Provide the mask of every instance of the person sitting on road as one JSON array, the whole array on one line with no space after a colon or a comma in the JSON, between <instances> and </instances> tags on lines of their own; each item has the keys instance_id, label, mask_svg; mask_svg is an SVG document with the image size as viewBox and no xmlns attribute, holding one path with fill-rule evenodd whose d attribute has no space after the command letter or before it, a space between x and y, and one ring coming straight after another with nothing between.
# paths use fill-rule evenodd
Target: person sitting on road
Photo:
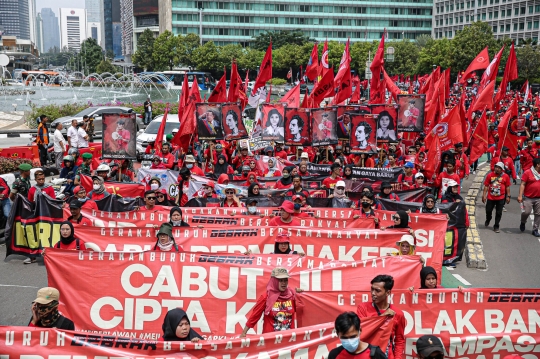
<instances>
[{"instance_id":1,"label":"person sitting on road","mask_svg":"<svg viewBox=\"0 0 540 359\"><path fill-rule=\"evenodd\" d=\"M166 315L162 327L163 335L159 340L168 341L189 341L195 343L205 339L201 335L191 328L190 322L186 313L182 308L176 308L175 309L169 310Z\"/></svg>"},{"instance_id":2,"label":"person sitting on road","mask_svg":"<svg viewBox=\"0 0 540 359\"><path fill-rule=\"evenodd\" d=\"M74 322L59 313L58 309L60 293L56 288L50 287L46 287L38 290L37 297L33 302L32 309L32 318L29 324L30 327L57 328L63 330L75 330Z\"/></svg>"}]
</instances>

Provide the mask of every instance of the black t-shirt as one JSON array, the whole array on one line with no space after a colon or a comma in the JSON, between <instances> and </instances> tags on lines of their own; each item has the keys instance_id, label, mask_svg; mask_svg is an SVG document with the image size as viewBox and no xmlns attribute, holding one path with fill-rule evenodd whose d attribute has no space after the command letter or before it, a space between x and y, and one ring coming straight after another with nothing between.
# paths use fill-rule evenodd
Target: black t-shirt
<instances>
[{"instance_id":1,"label":"black t-shirt","mask_svg":"<svg viewBox=\"0 0 540 359\"><path fill-rule=\"evenodd\" d=\"M55 328L65 330L75 330L75 327L73 321L61 315L60 315L58 319L51 327L51 328ZM41 322L39 322L34 325L37 327L44 327L39 323ZM30 322L28 323L31 323L31 319Z\"/></svg>"},{"instance_id":2,"label":"black t-shirt","mask_svg":"<svg viewBox=\"0 0 540 359\"><path fill-rule=\"evenodd\" d=\"M385 353L377 346L372 346L370 343L367 348L363 351L357 354L352 354L348 352L341 346L338 347L331 350L328 356L328 359L384 359L388 359Z\"/></svg>"}]
</instances>

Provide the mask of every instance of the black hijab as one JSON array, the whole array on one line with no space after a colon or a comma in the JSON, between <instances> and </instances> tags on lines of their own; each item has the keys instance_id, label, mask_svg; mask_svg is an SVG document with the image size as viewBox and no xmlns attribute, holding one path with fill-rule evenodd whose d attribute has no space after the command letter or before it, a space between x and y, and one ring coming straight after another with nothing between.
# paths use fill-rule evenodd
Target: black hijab
<instances>
[{"instance_id":1,"label":"black hijab","mask_svg":"<svg viewBox=\"0 0 540 359\"><path fill-rule=\"evenodd\" d=\"M261 197L260 190L260 185L257 183L252 183L248 188L248 197ZM253 189L255 186L259 186L259 194L257 194L257 195L253 193Z\"/></svg>"},{"instance_id":2,"label":"black hijab","mask_svg":"<svg viewBox=\"0 0 540 359\"><path fill-rule=\"evenodd\" d=\"M392 192L392 190L389 194L385 194L384 191L385 188L389 188L391 189L392 187L390 183L390 182L385 181L381 183L379 197L382 198L389 198L389 197Z\"/></svg>"},{"instance_id":3,"label":"black hijab","mask_svg":"<svg viewBox=\"0 0 540 359\"><path fill-rule=\"evenodd\" d=\"M292 177L291 173L295 166L288 166L284 168L285 171L286 169L289 174L289 177L287 178L282 177L279 181L284 185L290 185L292 182Z\"/></svg>"},{"instance_id":4,"label":"black hijab","mask_svg":"<svg viewBox=\"0 0 540 359\"><path fill-rule=\"evenodd\" d=\"M400 210L395 213L399 216L401 220L399 225L394 225L387 227L390 228L409 228L408 224L409 220L409 217L406 211Z\"/></svg>"},{"instance_id":5,"label":"black hijab","mask_svg":"<svg viewBox=\"0 0 540 359\"><path fill-rule=\"evenodd\" d=\"M435 203L436 199L434 195L430 194L427 194L423 200L422 209L422 213L437 213L437 209L435 205ZM434 201L434 205L432 209L429 209L426 204L428 199L432 199Z\"/></svg>"},{"instance_id":6,"label":"black hijab","mask_svg":"<svg viewBox=\"0 0 540 359\"><path fill-rule=\"evenodd\" d=\"M441 200L443 201L445 200L448 202L455 202L458 200L464 201L460 194L456 193L455 195L452 191L452 187L448 187L446 191Z\"/></svg>"},{"instance_id":7,"label":"black hijab","mask_svg":"<svg viewBox=\"0 0 540 359\"><path fill-rule=\"evenodd\" d=\"M61 226L65 224L69 225L71 229L71 233L69 237L65 238L61 235L60 236L60 240L62 244L67 245L71 244L75 239L74 234L74 228L73 224L69 221L66 221L62 222Z\"/></svg>"},{"instance_id":8,"label":"black hijab","mask_svg":"<svg viewBox=\"0 0 540 359\"><path fill-rule=\"evenodd\" d=\"M189 320L186 313L183 309L179 308L171 309L167 313L162 326L163 334L163 339L166 341L190 341L195 338L198 338L204 340L204 338L192 329L191 327L187 337L182 339L176 336L176 330L181 320L185 317Z\"/></svg>"},{"instance_id":9,"label":"black hijab","mask_svg":"<svg viewBox=\"0 0 540 359\"><path fill-rule=\"evenodd\" d=\"M214 167L214 175L217 177L224 173L227 174L228 164L226 159L224 155L218 155L217 163ZM221 159L222 157L224 161L223 165L219 163L219 159Z\"/></svg>"},{"instance_id":10,"label":"black hijab","mask_svg":"<svg viewBox=\"0 0 540 359\"><path fill-rule=\"evenodd\" d=\"M182 219L183 217L183 216L181 208L176 206L170 209L170 219L169 223L174 227L190 227L190 225L181 219L180 224L178 225L173 224L172 217L173 213L178 211Z\"/></svg>"},{"instance_id":11,"label":"black hijab","mask_svg":"<svg viewBox=\"0 0 540 359\"><path fill-rule=\"evenodd\" d=\"M425 281L428 275L428 274L432 274L436 277L434 278L437 279L437 274L434 268L430 266L423 267L420 273L421 285L420 289L428 289L425 285Z\"/></svg>"},{"instance_id":12,"label":"black hijab","mask_svg":"<svg viewBox=\"0 0 540 359\"><path fill-rule=\"evenodd\" d=\"M346 180L351 180L353 177L352 173L353 167L353 165L351 164L347 165L344 168L343 174L343 178L348 179ZM345 168L349 168L351 169L351 173L350 175L346 175L345 172Z\"/></svg>"}]
</instances>

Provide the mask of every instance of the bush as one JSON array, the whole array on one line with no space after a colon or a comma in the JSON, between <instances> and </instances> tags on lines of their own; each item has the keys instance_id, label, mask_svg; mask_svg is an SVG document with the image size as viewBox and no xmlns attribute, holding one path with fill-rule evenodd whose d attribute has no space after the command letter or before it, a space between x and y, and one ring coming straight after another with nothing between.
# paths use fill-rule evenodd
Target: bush
<instances>
[{"instance_id":1,"label":"bush","mask_svg":"<svg viewBox=\"0 0 540 359\"><path fill-rule=\"evenodd\" d=\"M271 80L267 82L268 84L277 85L283 85L287 83L287 80L279 78L272 78Z\"/></svg>"},{"instance_id":2,"label":"bush","mask_svg":"<svg viewBox=\"0 0 540 359\"><path fill-rule=\"evenodd\" d=\"M11 173L18 171L19 171L18 166L24 163L29 163L27 164L33 165L32 160L26 159L20 159L4 157L0 157L0 174L4 174Z\"/></svg>"}]
</instances>

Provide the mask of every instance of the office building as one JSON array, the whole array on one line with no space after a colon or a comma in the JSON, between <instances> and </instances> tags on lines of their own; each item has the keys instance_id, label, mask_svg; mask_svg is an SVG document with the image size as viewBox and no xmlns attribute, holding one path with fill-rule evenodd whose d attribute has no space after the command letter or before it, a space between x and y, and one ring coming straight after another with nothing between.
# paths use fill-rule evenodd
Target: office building
<instances>
[{"instance_id":1,"label":"office building","mask_svg":"<svg viewBox=\"0 0 540 359\"><path fill-rule=\"evenodd\" d=\"M31 22L35 25L35 12L33 12L33 17L30 19L30 7L36 8L35 7L33 0L0 0L0 24L4 29L3 34L15 37L22 40L31 40ZM34 31L36 26L32 25Z\"/></svg>"},{"instance_id":2,"label":"office building","mask_svg":"<svg viewBox=\"0 0 540 359\"><path fill-rule=\"evenodd\" d=\"M120 0L103 0L103 25L104 47L107 53L114 52L114 45L115 40L114 31L114 23L121 23L120 8ZM116 46L121 46L121 42Z\"/></svg>"},{"instance_id":3,"label":"office building","mask_svg":"<svg viewBox=\"0 0 540 359\"><path fill-rule=\"evenodd\" d=\"M501 38L508 37L515 40L517 45L522 39L530 39L537 41L540 34L540 2L528 0L458 0L448 1L434 0L433 9L434 14L433 19L433 31L432 36L435 38L451 38L455 37L457 31L461 30L475 21L481 21L486 22L492 27L493 33L496 38Z\"/></svg>"},{"instance_id":4,"label":"office building","mask_svg":"<svg viewBox=\"0 0 540 359\"><path fill-rule=\"evenodd\" d=\"M46 36L42 36L42 52L47 52L52 48L56 47L61 50L60 41L60 35L59 22L58 18L54 12L51 8L42 8L40 13L41 17L42 25L41 24L42 29L41 33Z\"/></svg>"},{"instance_id":5,"label":"office building","mask_svg":"<svg viewBox=\"0 0 540 359\"><path fill-rule=\"evenodd\" d=\"M354 41L371 41L381 39L385 27L388 31L388 40L405 39L413 39L422 34L431 34L433 0L404 0L396 1L386 0L374 2L367 1L297 0L274 2L254 0L224 1L211 1L169 0L172 7L172 19L162 23L160 18L160 25L176 34L198 33L201 25L203 42L212 40L217 44L239 43L248 46L253 37L267 31L300 29L306 36L322 41L326 39L344 42L349 38ZM203 10L202 25L199 21L199 9ZM166 9L159 8L160 14L167 13ZM160 5L168 1L160 1Z\"/></svg>"},{"instance_id":6,"label":"office building","mask_svg":"<svg viewBox=\"0 0 540 359\"><path fill-rule=\"evenodd\" d=\"M120 22L115 22L112 24L113 30L113 49L114 58L121 58L122 56L122 26Z\"/></svg>"},{"instance_id":7,"label":"office building","mask_svg":"<svg viewBox=\"0 0 540 359\"><path fill-rule=\"evenodd\" d=\"M103 14L103 2L99 0L85 0L85 7L87 14L87 21L90 22L97 23L101 23L102 18Z\"/></svg>"},{"instance_id":8,"label":"office building","mask_svg":"<svg viewBox=\"0 0 540 359\"><path fill-rule=\"evenodd\" d=\"M41 13L38 13L35 20L36 36L35 46L40 53L43 53L43 25L41 15Z\"/></svg>"},{"instance_id":9,"label":"office building","mask_svg":"<svg viewBox=\"0 0 540 359\"><path fill-rule=\"evenodd\" d=\"M143 1L135 1L133 4L133 52L136 52L138 41L141 35L146 29L150 29L156 38L160 32L159 13L159 6L158 0L145 0ZM169 5L170 9L170 1L166 1Z\"/></svg>"},{"instance_id":10,"label":"office building","mask_svg":"<svg viewBox=\"0 0 540 359\"><path fill-rule=\"evenodd\" d=\"M87 25L87 37L95 39L97 43L101 46L102 44L102 38L101 29L102 31L101 23L97 22L88 22Z\"/></svg>"},{"instance_id":11,"label":"office building","mask_svg":"<svg viewBox=\"0 0 540 359\"><path fill-rule=\"evenodd\" d=\"M88 37L87 32L86 9L60 8L60 23L61 45L62 48L67 47L76 51L80 51L82 41L83 41Z\"/></svg>"},{"instance_id":12,"label":"office building","mask_svg":"<svg viewBox=\"0 0 540 359\"><path fill-rule=\"evenodd\" d=\"M122 33L121 34L121 42L122 54L127 61L131 61L131 56L133 52L133 0L120 0L121 20Z\"/></svg>"}]
</instances>

